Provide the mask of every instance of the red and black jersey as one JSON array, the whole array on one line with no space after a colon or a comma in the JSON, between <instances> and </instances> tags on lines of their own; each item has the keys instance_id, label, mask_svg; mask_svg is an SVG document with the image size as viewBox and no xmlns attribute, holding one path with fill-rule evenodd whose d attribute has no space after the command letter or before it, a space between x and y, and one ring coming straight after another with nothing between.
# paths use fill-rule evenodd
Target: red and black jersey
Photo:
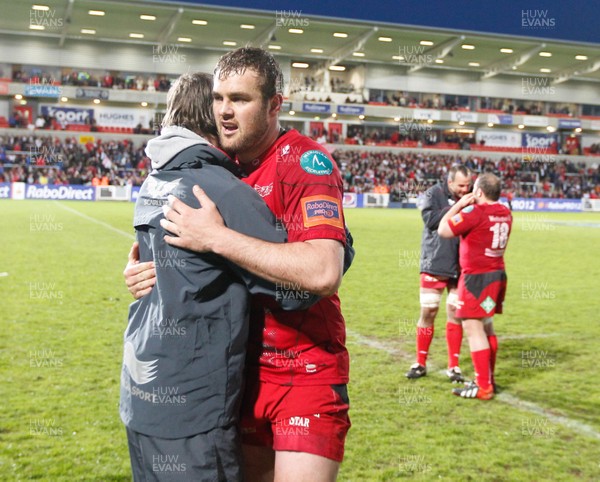
<instances>
[{"instance_id":1,"label":"red and black jersey","mask_svg":"<svg viewBox=\"0 0 600 482\"><path fill-rule=\"evenodd\" d=\"M345 344L345 322L341 313L339 296L335 295L322 299L306 311L282 311L272 298L256 297L253 302L248 350L248 367L250 371L257 371L261 380L284 385L315 385L348 383L349 359ZM346 240L342 205L343 191L341 176L335 163L321 145L292 130L281 135L268 151L255 161L243 166L248 176L244 181L255 189L288 232L288 242L294 242L321 239L333 239L345 244ZM307 296L306 292L298 291L296 296ZM285 285L285 289L293 291L293 287Z\"/></svg>"},{"instance_id":2,"label":"red and black jersey","mask_svg":"<svg viewBox=\"0 0 600 482\"><path fill-rule=\"evenodd\" d=\"M491 204L477 204L468 206L449 219L449 226L453 233L461 236L459 252L459 259L462 273L469 274L477 274L500 270L504 270L504 261L503 257L510 233L512 224L512 215L507 207L499 203Z\"/></svg>"}]
</instances>

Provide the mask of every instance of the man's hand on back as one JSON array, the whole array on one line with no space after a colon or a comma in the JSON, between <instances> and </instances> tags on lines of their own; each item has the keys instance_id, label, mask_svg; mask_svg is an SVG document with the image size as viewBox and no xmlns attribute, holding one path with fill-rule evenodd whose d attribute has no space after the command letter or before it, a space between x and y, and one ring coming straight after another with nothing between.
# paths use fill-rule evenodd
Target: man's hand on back
<instances>
[{"instance_id":1,"label":"man's hand on back","mask_svg":"<svg viewBox=\"0 0 600 482\"><path fill-rule=\"evenodd\" d=\"M214 251L214 245L222 236L222 231L227 229L221 216L215 204L200 187L194 186L193 191L202 208L194 209L173 196L169 196L169 204L163 207L165 218L160 221L161 226L167 231L175 236L165 236L165 241L174 246L198 252Z\"/></svg>"},{"instance_id":2,"label":"man's hand on back","mask_svg":"<svg viewBox=\"0 0 600 482\"><path fill-rule=\"evenodd\" d=\"M139 261L139 244L134 242L128 256L128 263L123 273L127 287L129 291L135 299L141 298L150 292L156 281L156 273L153 261L141 263Z\"/></svg>"}]
</instances>

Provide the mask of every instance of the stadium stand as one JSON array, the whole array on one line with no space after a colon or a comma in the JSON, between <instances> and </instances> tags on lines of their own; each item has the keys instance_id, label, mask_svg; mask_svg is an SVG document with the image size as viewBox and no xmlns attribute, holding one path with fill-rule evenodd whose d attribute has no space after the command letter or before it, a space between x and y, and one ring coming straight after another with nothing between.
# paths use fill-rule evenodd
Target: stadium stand
<instances>
[{"instance_id":1,"label":"stadium stand","mask_svg":"<svg viewBox=\"0 0 600 482\"><path fill-rule=\"evenodd\" d=\"M336 149L333 155L341 170L345 192L389 192L393 200L401 199L409 193L416 195L443 178L453 163L464 163L476 172L492 170L503 178L506 192L510 192L516 197L580 198L586 194L591 198L600 198L600 165L555 158L551 163L525 159L521 156L492 158L461 153L453 155L414 151L408 152L381 151L375 152L351 149ZM149 161L144 152L145 140L117 139L98 139L82 143L75 137L58 138L47 135L2 135L0 139L0 182L25 182L29 184L141 185L150 168Z\"/></svg>"}]
</instances>

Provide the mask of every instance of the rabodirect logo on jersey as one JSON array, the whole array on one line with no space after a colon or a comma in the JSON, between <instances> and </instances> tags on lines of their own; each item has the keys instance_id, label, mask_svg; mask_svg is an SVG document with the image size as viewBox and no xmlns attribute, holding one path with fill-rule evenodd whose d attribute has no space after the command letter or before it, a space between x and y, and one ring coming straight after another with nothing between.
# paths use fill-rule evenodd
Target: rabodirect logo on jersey
<instances>
[{"instance_id":1,"label":"rabodirect logo on jersey","mask_svg":"<svg viewBox=\"0 0 600 482\"><path fill-rule=\"evenodd\" d=\"M322 152L318 150L310 150L303 154L300 159L300 165L304 171L310 174L322 176L329 175L333 172L333 165L329 158Z\"/></svg>"}]
</instances>

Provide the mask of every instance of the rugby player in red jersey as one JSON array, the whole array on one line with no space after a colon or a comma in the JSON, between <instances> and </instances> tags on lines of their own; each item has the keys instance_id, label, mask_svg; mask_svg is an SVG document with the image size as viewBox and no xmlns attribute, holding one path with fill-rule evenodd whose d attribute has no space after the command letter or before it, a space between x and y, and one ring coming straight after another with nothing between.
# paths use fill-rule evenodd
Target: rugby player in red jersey
<instances>
[{"instance_id":1,"label":"rugby player in red jersey","mask_svg":"<svg viewBox=\"0 0 600 482\"><path fill-rule=\"evenodd\" d=\"M342 206L343 186L337 166L323 147L294 130L284 131L280 127L278 118L282 103L280 68L269 52L256 48L241 48L224 55L217 64L214 81L213 105L221 147L235 156L247 176L244 181L254 187L288 232L288 243L278 245L242 235L226 227L212 201L200 190L195 191L202 208L194 209L173 198L161 224L168 231L177 235L165 239L172 245L197 251L211 251L268 280L296 289L299 296L305 296L307 291L320 295L322 299L306 311L284 312L269 299L254 299L252 310L247 366L247 390L243 404L241 425L247 481L335 481L343 455L345 436L350 426L346 385L348 381L349 359L345 344L345 325L337 292L342 279L346 238ZM132 286L141 280L140 269L128 272L130 291L149 288L152 284Z\"/></svg>"},{"instance_id":2,"label":"rugby player in red jersey","mask_svg":"<svg viewBox=\"0 0 600 482\"><path fill-rule=\"evenodd\" d=\"M504 256L512 225L512 216L509 209L500 203L501 183L499 178L490 172L479 175L474 185L473 193L463 196L444 216L440 222L438 232L441 237L448 238L460 236L459 258L461 270L458 287L458 306L455 317L462 320L469 342L476 380L460 388L454 389L453 393L464 398L475 398L486 400L493 398L495 385L494 373L498 344L493 325L493 314L502 314L502 307L505 295L507 279L505 271Z\"/></svg>"}]
</instances>

